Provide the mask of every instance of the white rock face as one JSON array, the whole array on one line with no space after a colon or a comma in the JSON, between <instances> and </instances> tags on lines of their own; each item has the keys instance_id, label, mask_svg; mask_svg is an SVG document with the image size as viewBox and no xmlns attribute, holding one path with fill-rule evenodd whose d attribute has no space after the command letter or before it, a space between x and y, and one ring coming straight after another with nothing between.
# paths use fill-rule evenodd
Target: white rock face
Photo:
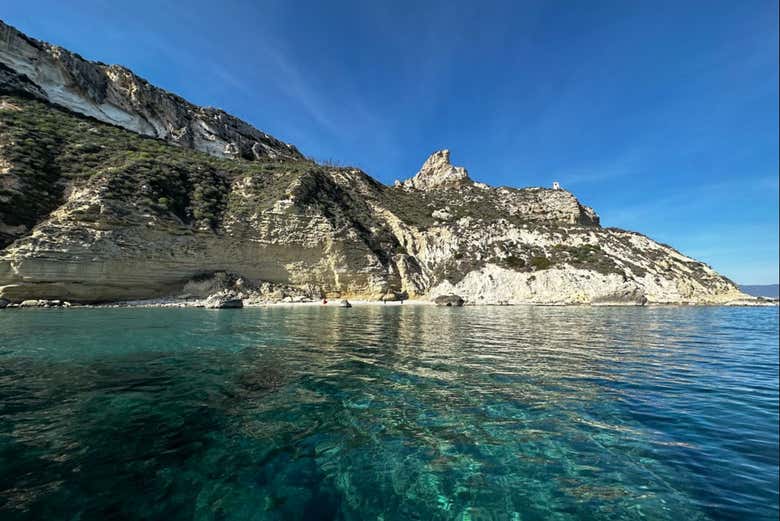
<instances>
[{"instance_id":1,"label":"white rock face","mask_svg":"<svg viewBox=\"0 0 780 521\"><path fill-rule=\"evenodd\" d=\"M456 284L445 281L431 289L429 296L434 298L440 295L457 294L464 298L468 303L481 304L539 304L554 305L590 303L594 298L602 297L622 292L625 284L622 276L615 274L604 275L587 270L565 267L561 269L548 269L535 272L519 272L502 268L493 264L488 264L482 269L469 272L461 281Z\"/></svg>"},{"instance_id":2,"label":"white rock face","mask_svg":"<svg viewBox=\"0 0 780 521\"><path fill-rule=\"evenodd\" d=\"M658 304L721 304L745 299L745 295L730 281L722 277L708 266L638 234L626 231L576 226L551 230L541 227L531 230L516 227L506 222L484 227L461 221L455 226L434 228L424 235L435 235L435 246L429 242L419 252L417 258L422 266L452 266L452 275L438 281L434 277L428 296L432 298L446 294L458 294L470 304L561 304L640 305L645 303ZM467 251L471 253L467 258L462 254Z\"/></svg>"},{"instance_id":3,"label":"white rock face","mask_svg":"<svg viewBox=\"0 0 780 521\"><path fill-rule=\"evenodd\" d=\"M195 106L180 97L152 85L122 66L91 62L62 48L32 39L0 20L0 81L7 85L14 84L16 89L87 116L122 127L137 133L166 140L174 144L202 151L220 157L253 159L262 158L302 158L300 152L293 146L283 142L220 110Z\"/></svg>"},{"instance_id":4,"label":"white rock face","mask_svg":"<svg viewBox=\"0 0 780 521\"><path fill-rule=\"evenodd\" d=\"M433 153L425 162L416 175L412 178L408 179L402 183L402 187L420 190L428 190L447 187L456 187L471 181L465 168L453 166L450 161L450 154L449 150L442 150Z\"/></svg>"}]
</instances>

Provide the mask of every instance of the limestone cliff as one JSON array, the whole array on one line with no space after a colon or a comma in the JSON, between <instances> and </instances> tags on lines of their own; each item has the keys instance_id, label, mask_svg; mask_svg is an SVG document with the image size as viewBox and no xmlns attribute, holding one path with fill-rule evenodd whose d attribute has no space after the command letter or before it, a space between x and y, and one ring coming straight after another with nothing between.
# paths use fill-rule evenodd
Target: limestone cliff
<instances>
[{"instance_id":1,"label":"limestone cliff","mask_svg":"<svg viewBox=\"0 0 780 521\"><path fill-rule=\"evenodd\" d=\"M145 135L163 139L174 144L202 151L221 157L253 159L264 158L303 158L297 149L218 109L196 106L177 96L152 85L124 67L89 61L63 48L30 38L0 20L0 80L5 86L64 107L78 113Z\"/></svg>"},{"instance_id":2,"label":"limestone cliff","mask_svg":"<svg viewBox=\"0 0 780 521\"><path fill-rule=\"evenodd\" d=\"M722 303L746 297L731 282L701 263L637 233L600 227L598 216L566 190L495 188L472 181L464 168L452 166L448 150L434 153L413 178L388 188L358 169L328 167L303 159L297 151L223 115L226 131L218 125L214 143L264 143L276 151L229 159L194 140L188 141L149 122L184 118L172 125L191 130L214 114L146 84L142 99L109 80L110 67L90 63L1 26L0 61L7 62L9 53L27 58L0 69L0 300L61 299L83 303L202 293L218 278L235 281L248 290L273 287L296 288L301 294L372 298L405 293L414 299L456 293L470 303L559 304ZM105 118L107 104L140 117L132 125ZM52 94L70 89L89 103L76 106ZM151 119L133 104L141 99L159 102ZM126 70L130 83L141 81Z\"/></svg>"}]
</instances>

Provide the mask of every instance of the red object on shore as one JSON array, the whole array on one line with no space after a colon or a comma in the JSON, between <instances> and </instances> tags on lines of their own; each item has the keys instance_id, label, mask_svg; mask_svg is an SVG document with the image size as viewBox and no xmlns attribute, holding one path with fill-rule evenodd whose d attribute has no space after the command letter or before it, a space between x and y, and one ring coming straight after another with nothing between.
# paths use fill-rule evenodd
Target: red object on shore
<instances>
[{"instance_id":1,"label":"red object on shore","mask_svg":"<svg viewBox=\"0 0 780 521\"><path fill-rule=\"evenodd\" d=\"M323 304L327 304L327 299L323 299Z\"/></svg>"}]
</instances>

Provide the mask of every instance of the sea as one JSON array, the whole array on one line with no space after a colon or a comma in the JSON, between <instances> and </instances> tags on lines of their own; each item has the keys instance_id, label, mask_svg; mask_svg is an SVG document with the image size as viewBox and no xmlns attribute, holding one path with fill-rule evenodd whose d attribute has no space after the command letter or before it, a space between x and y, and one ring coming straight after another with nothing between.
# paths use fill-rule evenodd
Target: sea
<instances>
[{"instance_id":1,"label":"sea","mask_svg":"<svg viewBox=\"0 0 780 521\"><path fill-rule=\"evenodd\" d=\"M684 520L778 520L778 308L676 307L510 307L358 306L347 308L314 305L229 310L137 308L10 309L0 311L0 520L15 520L424 520Z\"/></svg>"}]
</instances>

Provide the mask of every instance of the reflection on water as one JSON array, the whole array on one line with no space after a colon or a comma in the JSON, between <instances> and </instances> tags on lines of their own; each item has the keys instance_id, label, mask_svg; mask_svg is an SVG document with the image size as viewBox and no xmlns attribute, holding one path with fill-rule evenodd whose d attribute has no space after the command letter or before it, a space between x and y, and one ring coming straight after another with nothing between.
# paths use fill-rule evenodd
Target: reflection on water
<instances>
[{"instance_id":1,"label":"reflection on water","mask_svg":"<svg viewBox=\"0 0 780 521\"><path fill-rule=\"evenodd\" d=\"M706 519L776 519L778 515L778 311L774 309L678 308L649 309L356 307L351 309L311 307L209 311L180 309L20 310L0 313L0 518L5 519L320 519L389 520Z\"/></svg>"}]
</instances>

